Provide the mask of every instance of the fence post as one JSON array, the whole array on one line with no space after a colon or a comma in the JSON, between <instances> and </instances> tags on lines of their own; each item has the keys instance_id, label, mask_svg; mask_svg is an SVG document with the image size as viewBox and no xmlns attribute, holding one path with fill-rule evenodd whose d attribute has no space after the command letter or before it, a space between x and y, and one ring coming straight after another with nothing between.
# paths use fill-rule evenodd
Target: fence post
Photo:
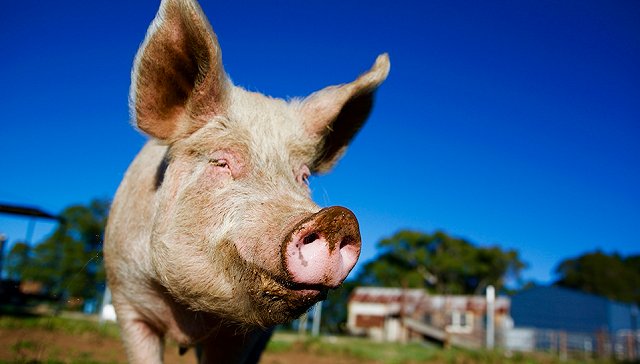
<instances>
[{"instance_id":1,"label":"fence post","mask_svg":"<svg viewBox=\"0 0 640 364\"><path fill-rule=\"evenodd\" d=\"M635 359L635 349L634 336L635 336L633 331L630 331L628 335L627 336L627 356L626 360L629 361L634 361Z\"/></svg>"},{"instance_id":2,"label":"fence post","mask_svg":"<svg viewBox=\"0 0 640 364\"><path fill-rule=\"evenodd\" d=\"M631 335L632 339L631 340L633 348L633 360L637 358L636 353L638 346L638 334L640 333L638 330L638 307L635 303L631 305L630 314L631 312Z\"/></svg>"},{"instance_id":3,"label":"fence post","mask_svg":"<svg viewBox=\"0 0 640 364\"><path fill-rule=\"evenodd\" d=\"M602 331L598 331L596 334L596 338L597 342L596 344L597 350L597 355L599 359L603 359L605 355L604 354L604 348L605 344L604 339L604 335Z\"/></svg>"},{"instance_id":4,"label":"fence post","mask_svg":"<svg viewBox=\"0 0 640 364\"><path fill-rule=\"evenodd\" d=\"M552 354L556 354L558 349L558 339L556 333L556 331L550 330L549 335L549 343L550 353Z\"/></svg>"},{"instance_id":5,"label":"fence post","mask_svg":"<svg viewBox=\"0 0 640 364\"><path fill-rule=\"evenodd\" d=\"M566 361L567 359L567 332L563 330L559 331L559 356L561 361Z\"/></svg>"},{"instance_id":6,"label":"fence post","mask_svg":"<svg viewBox=\"0 0 640 364\"><path fill-rule=\"evenodd\" d=\"M584 350L585 360L589 360L593 359L593 347L592 343L591 338L585 338L584 341Z\"/></svg>"}]
</instances>

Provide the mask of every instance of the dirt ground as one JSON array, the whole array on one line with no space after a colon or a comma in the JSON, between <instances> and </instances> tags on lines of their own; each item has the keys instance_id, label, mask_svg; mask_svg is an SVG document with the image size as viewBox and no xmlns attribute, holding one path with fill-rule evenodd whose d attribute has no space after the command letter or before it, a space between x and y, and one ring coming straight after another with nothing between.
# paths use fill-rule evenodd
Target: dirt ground
<instances>
[{"instance_id":1,"label":"dirt ground","mask_svg":"<svg viewBox=\"0 0 640 364\"><path fill-rule=\"evenodd\" d=\"M42 329L22 329L0 329L0 362L17 363L38 363L50 361L68 362L126 363L126 358L123 347L118 339L94 333L85 333L78 335L73 335L57 331L49 331ZM316 355L293 349L286 352L264 352L260 364L364 364L355 358L331 355ZM195 353L191 350L183 356L179 355L177 346L168 344L165 350L165 364L196 364Z\"/></svg>"}]
</instances>

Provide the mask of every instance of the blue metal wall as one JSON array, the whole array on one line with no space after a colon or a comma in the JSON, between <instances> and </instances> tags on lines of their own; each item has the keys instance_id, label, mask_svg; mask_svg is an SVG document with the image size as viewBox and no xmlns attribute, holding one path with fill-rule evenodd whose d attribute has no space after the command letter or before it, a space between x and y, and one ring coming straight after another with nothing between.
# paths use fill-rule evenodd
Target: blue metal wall
<instances>
[{"instance_id":1,"label":"blue metal wall","mask_svg":"<svg viewBox=\"0 0 640 364\"><path fill-rule=\"evenodd\" d=\"M631 306L627 304L623 304L615 301L611 301L608 305L608 314L610 331L614 333L620 330L628 330L632 329L631 310Z\"/></svg>"},{"instance_id":2,"label":"blue metal wall","mask_svg":"<svg viewBox=\"0 0 640 364\"><path fill-rule=\"evenodd\" d=\"M544 287L540 286L518 293L511 298L511 313L516 327L533 327L542 329L563 330L571 332L580 332L591 333L601 330L616 334L620 330L638 330L638 322L636 306L614 301L607 298L560 287Z\"/></svg>"},{"instance_id":3,"label":"blue metal wall","mask_svg":"<svg viewBox=\"0 0 640 364\"><path fill-rule=\"evenodd\" d=\"M564 330L574 332L585 332L589 333L599 330L609 330L608 309L609 300L605 298L567 289L556 287L536 287L512 296L511 307L511 313L516 327L532 327L546 329Z\"/></svg>"}]
</instances>

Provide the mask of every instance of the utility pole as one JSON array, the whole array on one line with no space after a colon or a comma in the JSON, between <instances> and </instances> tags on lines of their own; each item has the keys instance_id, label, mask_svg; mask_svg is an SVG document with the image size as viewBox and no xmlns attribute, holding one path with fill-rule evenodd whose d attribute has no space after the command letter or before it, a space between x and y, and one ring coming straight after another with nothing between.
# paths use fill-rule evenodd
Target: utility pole
<instances>
[{"instance_id":1,"label":"utility pole","mask_svg":"<svg viewBox=\"0 0 640 364\"><path fill-rule=\"evenodd\" d=\"M400 336L400 343L406 344L409 334L409 330L405 324L407 316L407 299L408 281L406 277L402 279L401 285L402 285L400 305L400 323L401 327Z\"/></svg>"},{"instance_id":2,"label":"utility pole","mask_svg":"<svg viewBox=\"0 0 640 364\"><path fill-rule=\"evenodd\" d=\"M488 285L486 289L486 316L487 320L486 327L486 346L488 350L492 350L494 348L495 332L495 323L494 319L495 313L495 289L492 285Z\"/></svg>"}]
</instances>

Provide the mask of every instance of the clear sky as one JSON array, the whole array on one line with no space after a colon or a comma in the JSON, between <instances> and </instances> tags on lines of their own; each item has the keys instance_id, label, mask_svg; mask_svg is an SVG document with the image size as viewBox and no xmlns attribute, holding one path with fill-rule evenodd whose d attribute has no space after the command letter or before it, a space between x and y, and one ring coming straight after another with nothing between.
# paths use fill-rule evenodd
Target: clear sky
<instances>
[{"instance_id":1,"label":"clear sky","mask_svg":"<svg viewBox=\"0 0 640 364\"><path fill-rule=\"evenodd\" d=\"M277 97L303 96L332 84L350 82L372 65L378 53L389 52L392 70L378 92L373 114L333 174L312 180L313 198L321 205L342 205L351 208L359 218L363 239L362 263L376 256L375 243L403 228L427 231L440 229L478 244L518 250L529 266L523 277L545 283L554 281L553 269L561 260L599 249L624 254L640 254L640 1L383 1L202 1L202 6L219 38L226 70L237 85ZM124 172L145 141L128 123L128 86L133 57L158 7L159 0L64 1L2 0L0 19L0 202L37 206L56 214L71 204L88 203L93 197L112 197ZM9 235L10 245L26 237L27 221L0 214L0 231ZM37 224L34 244L53 227L44 221Z\"/></svg>"}]
</instances>

